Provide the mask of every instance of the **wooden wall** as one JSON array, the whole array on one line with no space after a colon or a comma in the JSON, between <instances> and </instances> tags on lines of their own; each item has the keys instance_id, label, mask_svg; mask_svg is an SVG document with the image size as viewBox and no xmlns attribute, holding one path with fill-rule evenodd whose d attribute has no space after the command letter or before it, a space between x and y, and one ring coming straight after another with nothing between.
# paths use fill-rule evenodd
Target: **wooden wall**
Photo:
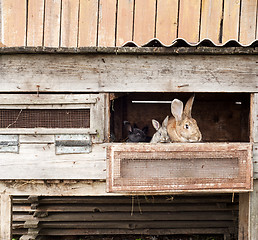
<instances>
[{"instance_id":1,"label":"wooden wall","mask_svg":"<svg viewBox=\"0 0 258 240\"><path fill-rule=\"evenodd\" d=\"M0 47L1 43L9 47L18 46L74 47L97 46L120 46L129 41L134 41L137 45L142 45L157 37L164 45L170 45L175 38L183 38L190 43L196 43L205 38L209 38L216 44L222 44L231 39L235 39L245 45L249 45L253 41L258 38L257 9L257 0L144 0L1 0L0 9Z\"/></svg>"}]
</instances>

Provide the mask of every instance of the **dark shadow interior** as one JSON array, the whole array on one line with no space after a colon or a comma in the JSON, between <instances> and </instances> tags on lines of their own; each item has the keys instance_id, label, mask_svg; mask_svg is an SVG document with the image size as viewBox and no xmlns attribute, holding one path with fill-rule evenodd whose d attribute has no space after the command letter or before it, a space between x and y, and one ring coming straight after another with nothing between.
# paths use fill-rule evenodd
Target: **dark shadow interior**
<instances>
[{"instance_id":1,"label":"dark shadow interior","mask_svg":"<svg viewBox=\"0 0 258 240\"><path fill-rule=\"evenodd\" d=\"M197 122L203 137L202 142L249 142L249 123L250 101L250 94L242 93L196 93L192 111L192 116ZM171 111L171 101L175 98L180 99L185 104L192 94L190 93L116 93L111 95L110 112L111 110L111 124L110 129L112 138L111 141L120 142L126 141L127 133L124 128L123 122L127 121L141 129L147 126L148 128L148 136L151 136L156 132L152 125L152 119L156 119L161 123L167 115L172 116Z\"/></svg>"}]
</instances>

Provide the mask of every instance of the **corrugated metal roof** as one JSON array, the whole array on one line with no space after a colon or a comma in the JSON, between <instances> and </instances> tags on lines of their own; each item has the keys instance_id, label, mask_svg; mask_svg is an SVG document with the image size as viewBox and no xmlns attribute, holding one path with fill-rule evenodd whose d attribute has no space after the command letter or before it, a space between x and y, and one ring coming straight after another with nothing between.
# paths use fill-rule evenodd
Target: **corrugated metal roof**
<instances>
[{"instance_id":1,"label":"corrugated metal roof","mask_svg":"<svg viewBox=\"0 0 258 240\"><path fill-rule=\"evenodd\" d=\"M171 44L165 44L157 38L153 38L148 42L140 46L135 42L133 41L129 41L124 44L123 43L123 47L201 47L199 46L208 47L258 47L258 40L254 40L249 44L243 44L238 41L231 39L222 44L218 44L214 43L211 39L204 39L199 42L195 43L191 43L186 40L182 38L178 38L172 41Z\"/></svg>"}]
</instances>

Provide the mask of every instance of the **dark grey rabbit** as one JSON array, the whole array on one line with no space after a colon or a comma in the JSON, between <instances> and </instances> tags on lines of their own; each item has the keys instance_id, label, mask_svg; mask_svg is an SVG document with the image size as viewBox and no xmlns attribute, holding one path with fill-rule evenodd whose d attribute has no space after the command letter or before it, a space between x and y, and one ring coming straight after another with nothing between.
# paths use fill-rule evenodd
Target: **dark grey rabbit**
<instances>
[{"instance_id":1,"label":"dark grey rabbit","mask_svg":"<svg viewBox=\"0 0 258 240\"><path fill-rule=\"evenodd\" d=\"M126 142L148 142L150 141L150 137L147 136L148 127L144 127L142 130L138 128L137 128L136 124L133 128L132 126L128 121L124 121L125 130L128 132L128 140L127 138Z\"/></svg>"}]
</instances>

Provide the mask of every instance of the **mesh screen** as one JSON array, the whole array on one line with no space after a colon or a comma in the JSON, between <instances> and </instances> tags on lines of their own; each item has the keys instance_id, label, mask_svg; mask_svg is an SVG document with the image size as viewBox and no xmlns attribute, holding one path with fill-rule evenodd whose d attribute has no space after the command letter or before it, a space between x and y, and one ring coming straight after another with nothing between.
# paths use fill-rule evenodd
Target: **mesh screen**
<instances>
[{"instance_id":1,"label":"mesh screen","mask_svg":"<svg viewBox=\"0 0 258 240\"><path fill-rule=\"evenodd\" d=\"M55 110L49 109L26 109L20 110L14 109L0 109L0 128L90 128L90 109L53 109Z\"/></svg>"}]
</instances>

